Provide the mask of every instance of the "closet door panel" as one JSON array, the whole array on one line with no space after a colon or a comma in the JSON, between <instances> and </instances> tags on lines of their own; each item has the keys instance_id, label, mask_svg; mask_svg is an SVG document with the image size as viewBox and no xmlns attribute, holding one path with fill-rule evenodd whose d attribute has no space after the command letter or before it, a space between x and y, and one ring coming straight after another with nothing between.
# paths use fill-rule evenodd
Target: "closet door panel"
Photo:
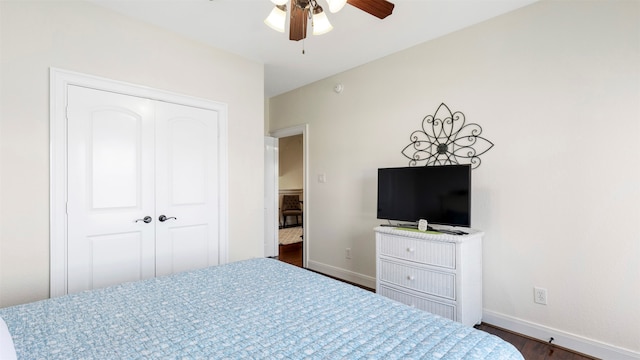
<instances>
[{"instance_id":1,"label":"closet door panel","mask_svg":"<svg viewBox=\"0 0 640 360\"><path fill-rule=\"evenodd\" d=\"M67 118L68 122L68 193L67 284L69 293L130 281L148 278L155 275L155 235L154 224L135 220L154 215L154 122L153 103L146 99L69 85Z\"/></svg>"},{"instance_id":2,"label":"closet door panel","mask_svg":"<svg viewBox=\"0 0 640 360\"><path fill-rule=\"evenodd\" d=\"M161 259L161 270L166 274L179 272L199 268L203 268L209 266L209 260L207 251L201 251L208 248L208 226L204 225L196 225L194 226L174 226L168 227L168 238L160 244L159 251L164 243L168 248L158 252L166 254Z\"/></svg>"},{"instance_id":3,"label":"closet door panel","mask_svg":"<svg viewBox=\"0 0 640 360\"><path fill-rule=\"evenodd\" d=\"M156 233L156 261L157 275L164 275L178 271L194 269L218 264L218 179L219 173L217 160L218 122L218 112L168 103L157 103L156 110L156 203L158 218ZM160 215L167 216L167 221L158 220Z\"/></svg>"},{"instance_id":4,"label":"closet door panel","mask_svg":"<svg viewBox=\"0 0 640 360\"><path fill-rule=\"evenodd\" d=\"M88 137L90 151L88 158L90 173L90 194L93 209L135 208L140 206L140 182L138 169L140 165L141 155L141 118L133 114L117 109L105 109L93 111Z\"/></svg>"},{"instance_id":5,"label":"closet door panel","mask_svg":"<svg viewBox=\"0 0 640 360\"><path fill-rule=\"evenodd\" d=\"M209 182L206 165L210 154L207 124L194 118L181 118L177 117L166 124L169 128L167 141L168 159L167 169L170 177L169 182L170 204L174 206L187 205L203 205L207 203L206 183Z\"/></svg>"},{"instance_id":6,"label":"closet door panel","mask_svg":"<svg viewBox=\"0 0 640 360\"><path fill-rule=\"evenodd\" d=\"M144 256L143 235L140 231L127 233L93 236L87 238L91 247L91 257L89 258L92 262L89 267L92 271L91 284L91 288L100 288L120 283L139 280L146 277L143 267L139 265L145 263ZM121 251L125 249L128 251Z\"/></svg>"}]
</instances>

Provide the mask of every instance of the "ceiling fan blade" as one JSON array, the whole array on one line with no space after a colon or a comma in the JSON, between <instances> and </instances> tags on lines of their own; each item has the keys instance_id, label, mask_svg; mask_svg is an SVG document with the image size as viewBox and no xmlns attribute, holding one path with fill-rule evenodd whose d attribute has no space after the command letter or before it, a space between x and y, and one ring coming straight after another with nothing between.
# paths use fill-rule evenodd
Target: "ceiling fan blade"
<instances>
[{"instance_id":1,"label":"ceiling fan blade","mask_svg":"<svg viewBox=\"0 0 640 360\"><path fill-rule=\"evenodd\" d=\"M303 9L297 6L296 5L296 0L291 0L290 6L290 40L297 41L306 38L307 26L308 13L308 9Z\"/></svg>"},{"instance_id":2,"label":"ceiling fan blade","mask_svg":"<svg viewBox=\"0 0 640 360\"><path fill-rule=\"evenodd\" d=\"M368 13L381 19L383 19L392 14L395 5L389 1L383 0L348 0L347 3L360 9Z\"/></svg>"}]
</instances>

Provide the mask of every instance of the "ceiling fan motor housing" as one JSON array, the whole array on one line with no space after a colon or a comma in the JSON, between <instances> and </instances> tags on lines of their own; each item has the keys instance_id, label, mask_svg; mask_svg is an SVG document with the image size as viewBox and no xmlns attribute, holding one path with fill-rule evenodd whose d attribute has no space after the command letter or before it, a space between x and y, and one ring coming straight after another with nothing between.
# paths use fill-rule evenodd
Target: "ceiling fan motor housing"
<instances>
[{"instance_id":1,"label":"ceiling fan motor housing","mask_svg":"<svg viewBox=\"0 0 640 360\"><path fill-rule=\"evenodd\" d=\"M311 0L294 0L295 6L301 9L307 9L309 8L311 4Z\"/></svg>"}]
</instances>

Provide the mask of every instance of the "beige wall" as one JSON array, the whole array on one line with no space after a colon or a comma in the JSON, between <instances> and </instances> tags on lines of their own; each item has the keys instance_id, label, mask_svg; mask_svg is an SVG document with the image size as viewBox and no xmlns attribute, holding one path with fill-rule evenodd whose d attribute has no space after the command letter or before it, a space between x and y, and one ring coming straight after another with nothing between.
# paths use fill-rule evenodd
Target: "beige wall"
<instances>
[{"instance_id":1,"label":"beige wall","mask_svg":"<svg viewBox=\"0 0 640 360\"><path fill-rule=\"evenodd\" d=\"M484 309L489 312L564 332L600 344L640 352L640 236L635 229L640 220L640 1L545 1L270 99L270 129L294 126L303 118L309 125L310 184L306 196L314 211L305 220L309 228L310 266L335 269L367 279L375 276L375 249L372 228L382 222L376 219L376 168L408 165L401 152L408 143L411 132L419 128L423 117L433 113L441 102L466 115L467 121L480 124L495 147L482 156L482 165L473 172L472 226L484 230ZM533 303L533 286L548 288L548 306ZM337 82L345 86L341 94L331 91ZM328 181L320 185L315 178L324 172ZM352 260L345 259L345 249L351 248Z\"/></svg>"},{"instance_id":2,"label":"beige wall","mask_svg":"<svg viewBox=\"0 0 640 360\"><path fill-rule=\"evenodd\" d=\"M288 137L279 138L279 189L303 189L303 135L296 135Z\"/></svg>"},{"instance_id":3,"label":"beige wall","mask_svg":"<svg viewBox=\"0 0 640 360\"><path fill-rule=\"evenodd\" d=\"M138 22L90 3L74 1L28 1L11 2L1 1L0 6L0 51L1 55L0 86L0 307L45 298L49 295L49 68L54 67L132 83L222 102L228 104L229 142L229 260L263 256L263 170L263 158L254 154L263 152L264 116L263 65L239 57ZM246 227L247 219L260 222Z\"/></svg>"}]
</instances>

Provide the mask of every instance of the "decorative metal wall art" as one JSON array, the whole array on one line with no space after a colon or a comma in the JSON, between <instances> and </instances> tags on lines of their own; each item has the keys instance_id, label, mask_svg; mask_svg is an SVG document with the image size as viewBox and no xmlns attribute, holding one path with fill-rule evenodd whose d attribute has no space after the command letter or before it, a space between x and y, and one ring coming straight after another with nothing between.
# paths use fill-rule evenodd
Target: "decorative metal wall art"
<instances>
[{"instance_id":1,"label":"decorative metal wall art","mask_svg":"<svg viewBox=\"0 0 640 360\"><path fill-rule=\"evenodd\" d=\"M493 147L493 143L480 136L482 129L478 124L470 123L465 125L465 117L463 113L458 111L452 113L448 106L442 103L433 115L427 115L422 122L422 129L414 131L410 137L411 143L402 150L402 154L409 159L409 166L415 166L422 165L426 166L458 164L471 164L472 169L479 167L481 163L479 156L483 154Z\"/></svg>"}]
</instances>

